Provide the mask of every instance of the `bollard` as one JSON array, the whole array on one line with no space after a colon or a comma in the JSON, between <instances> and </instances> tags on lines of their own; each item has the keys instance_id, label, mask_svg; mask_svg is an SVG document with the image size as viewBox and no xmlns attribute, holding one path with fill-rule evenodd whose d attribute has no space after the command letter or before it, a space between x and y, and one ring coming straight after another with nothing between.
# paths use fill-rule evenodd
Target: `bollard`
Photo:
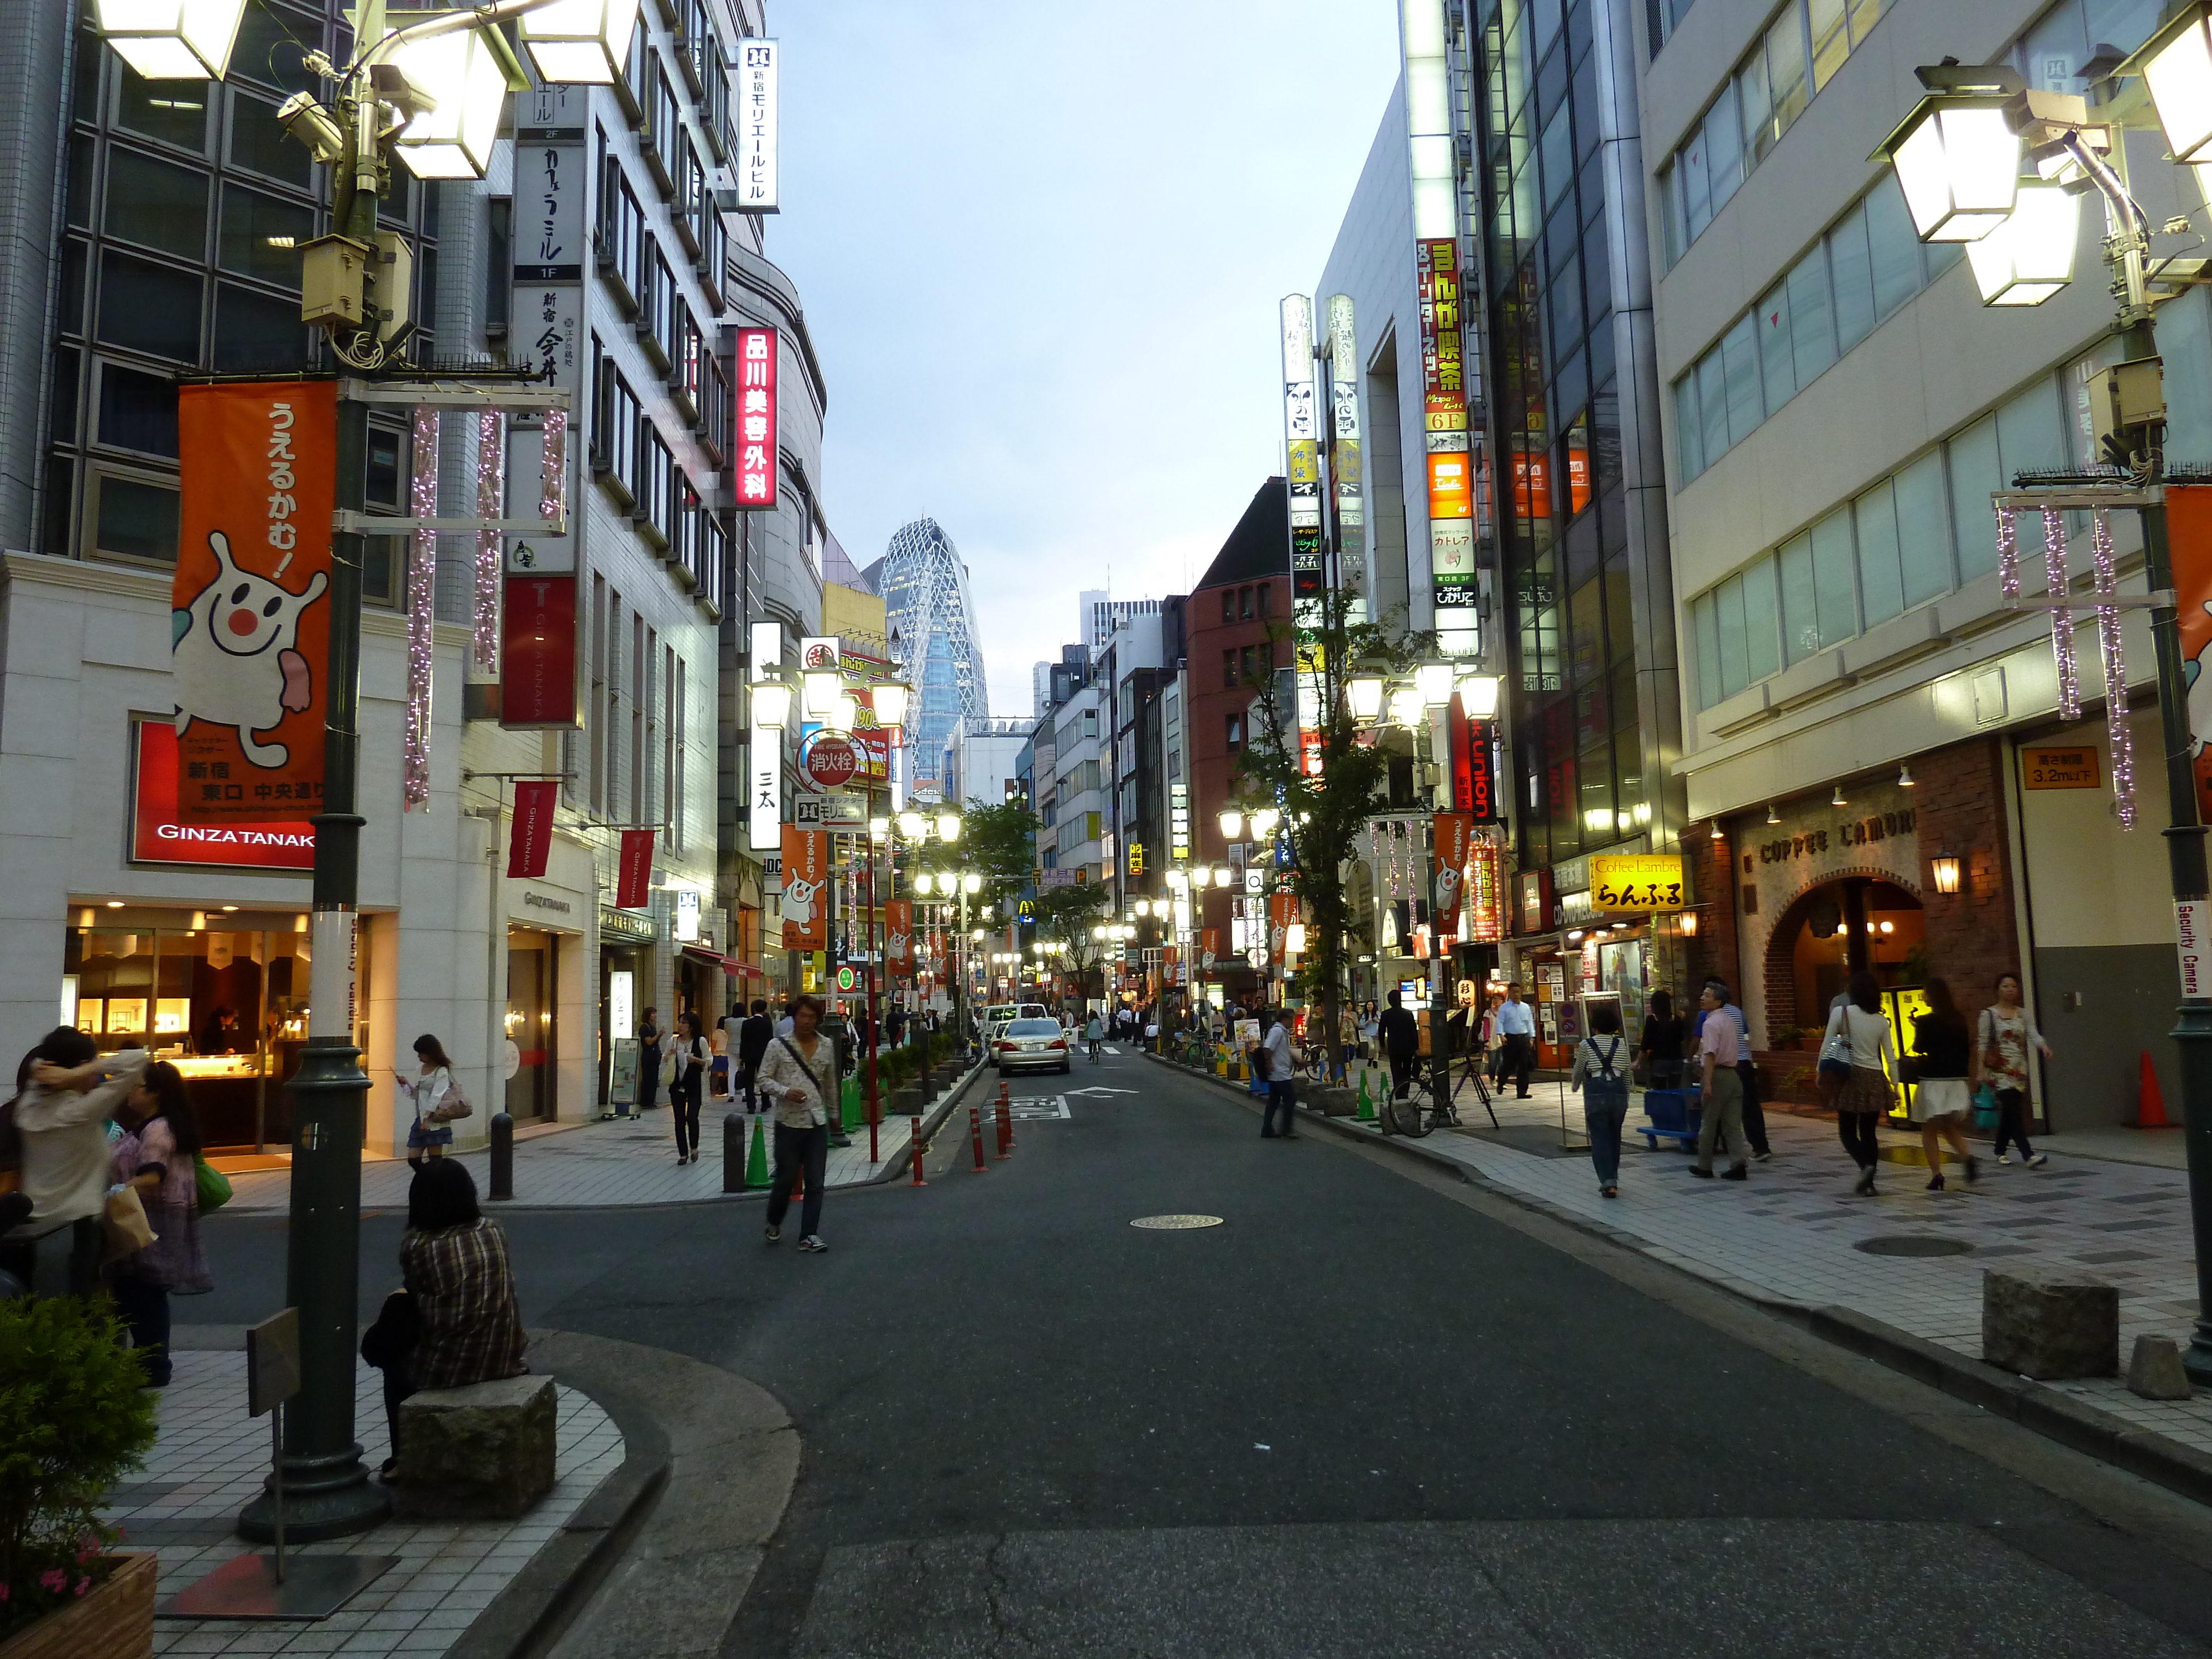
<instances>
[{"instance_id":1,"label":"bollard","mask_svg":"<svg viewBox=\"0 0 2212 1659\"><path fill-rule=\"evenodd\" d=\"M912 1175L911 1186L921 1187L928 1184L924 1176L923 1161L925 1150L921 1133L921 1120L919 1113L911 1115L910 1147L912 1164Z\"/></svg>"},{"instance_id":2,"label":"bollard","mask_svg":"<svg viewBox=\"0 0 2212 1659\"><path fill-rule=\"evenodd\" d=\"M726 1112L723 1120L722 1191L725 1194L740 1193L745 1189L744 1166L746 1143L744 1114L738 1110Z\"/></svg>"},{"instance_id":3,"label":"bollard","mask_svg":"<svg viewBox=\"0 0 2212 1659\"><path fill-rule=\"evenodd\" d=\"M979 1173L987 1171L989 1166L985 1158L979 1104L970 1103L970 1121L974 1161L974 1171Z\"/></svg>"},{"instance_id":4,"label":"bollard","mask_svg":"<svg viewBox=\"0 0 2212 1659\"><path fill-rule=\"evenodd\" d=\"M997 1103L996 1121L999 1159L1008 1157L1013 1148L1012 1122L1009 1093L1006 1085L1002 1082Z\"/></svg>"},{"instance_id":5,"label":"bollard","mask_svg":"<svg viewBox=\"0 0 2212 1659\"><path fill-rule=\"evenodd\" d=\"M514 1122L510 1114L501 1111L493 1115L489 1121L489 1163L488 1198L504 1201L513 1198L513 1143Z\"/></svg>"}]
</instances>

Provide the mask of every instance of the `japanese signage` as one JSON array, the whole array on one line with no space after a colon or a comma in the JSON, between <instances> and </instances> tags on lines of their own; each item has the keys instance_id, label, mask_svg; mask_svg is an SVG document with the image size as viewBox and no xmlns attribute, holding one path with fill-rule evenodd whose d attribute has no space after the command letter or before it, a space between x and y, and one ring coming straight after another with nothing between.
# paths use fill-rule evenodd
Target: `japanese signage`
<instances>
[{"instance_id":1,"label":"japanese signage","mask_svg":"<svg viewBox=\"0 0 2212 1659\"><path fill-rule=\"evenodd\" d=\"M914 927L913 902L909 899L893 899L885 903L886 958L891 972L910 975L914 970Z\"/></svg>"},{"instance_id":2,"label":"japanese signage","mask_svg":"<svg viewBox=\"0 0 2212 1659\"><path fill-rule=\"evenodd\" d=\"M538 878L546 873L559 786L554 781L520 781L515 784L515 801L507 873L510 878Z\"/></svg>"},{"instance_id":3,"label":"japanese signage","mask_svg":"<svg viewBox=\"0 0 2212 1659\"><path fill-rule=\"evenodd\" d=\"M2101 752L2095 744L2024 747L2021 752L2023 789L2033 790L2101 788L2102 782Z\"/></svg>"},{"instance_id":4,"label":"japanese signage","mask_svg":"<svg viewBox=\"0 0 2212 1659\"><path fill-rule=\"evenodd\" d=\"M505 577L501 636L500 723L507 728L574 727L580 724L578 674L576 598L577 579L574 574L532 574Z\"/></svg>"},{"instance_id":5,"label":"japanese signage","mask_svg":"<svg viewBox=\"0 0 2212 1659\"><path fill-rule=\"evenodd\" d=\"M1670 910L1682 908L1688 903L1680 853L1631 854L1593 854L1589 860L1592 902L1601 911Z\"/></svg>"},{"instance_id":6,"label":"japanese signage","mask_svg":"<svg viewBox=\"0 0 2212 1659\"><path fill-rule=\"evenodd\" d=\"M1516 878L1517 884L1517 932L1526 935L1547 932L1552 926L1555 900L1551 871L1547 868L1518 872Z\"/></svg>"},{"instance_id":7,"label":"japanese signage","mask_svg":"<svg viewBox=\"0 0 2212 1659\"><path fill-rule=\"evenodd\" d=\"M1171 860L1178 863L1187 861L1190 856L1190 814L1188 785L1179 781L1170 784L1170 848Z\"/></svg>"},{"instance_id":8,"label":"japanese signage","mask_svg":"<svg viewBox=\"0 0 2212 1659\"><path fill-rule=\"evenodd\" d=\"M621 831L616 904L618 908L641 909L649 906L650 872L657 832L649 828Z\"/></svg>"},{"instance_id":9,"label":"japanese signage","mask_svg":"<svg viewBox=\"0 0 2212 1659\"><path fill-rule=\"evenodd\" d=\"M782 830L782 894L780 902L783 945L789 950L824 951L828 945L828 926L830 836L827 831L787 826Z\"/></svg>"},{"instance_id":10,"label":"japanese signage","mask_svg":"<svg viewBox=\"0 0 2212 1659\"><path fill-rule=\"evenodd\" d=\"M1350 295L1338 294L1328 301L1332 432L1331 469L1334 495L1339 556L1356 570L1364 568L1364 471L1358 408L1359 364L1356 343L1354 305ZM1348 620L1364 622L1364 600L1358 600L1359 613Z\"/></svg>"},{"instance_id":11,"label":"japanese signage","mask_svg":"<svg viewBox=\"0 0 2212 1659\"><path fill-rule=\"evenodd\" d=\"M507 428L505 477L507 483L507 517L526 518L540 513L544 501L544 436L541 421L533 418L526 423L511 419ZM506 537L505 570L510 575L574 574L577 568L576 515L572 510L557 534L549 521L545 532ZM567 293L569 312L575 310L574 291ZM565 499L574 501L573 489L564 491ZM564 453L563 466L574 465Z\"/></svg>"},{"instance_id":12,"label":"japanese signage","mask_svg":"<svg viewBox=\"0 0 2212 1659\"><path fill-rule=\"evenodd\" d=\"M747 752L747 823L750 849L756 854L774 854L780 848L782 816L781 798L782 730L755 725L750 727ZM781 665L784 650L781 624L770 622L751 623L750 636L750 659L755 679L766 678L769 670Z\"/></svg>"},{"instance_id":13,"label":"japanese signage","mask_svg":"<svg viewBox=\"0 0 2212 1659\"><path fill-rule=\"evenodd\" d=\"M517 144L514 229L515 278L519 283L580 283L583 276L586 178L586 149L581 143Z\"/></svg>"},{"instance_id":14,"label":"japanese signage","mask_svg":"<svg viewBox=\"0 0 2212 1659\"><path fill-rule=\"evenodd\" d=\"M773 40L745 39L739 45L736 94L737 154L734 163L739 210L750 213L776 212L779 209L779 82L778 43Z\"/></svg>"},{"instance_id":15,"label":"japanese signage","mask_svg":"<svg viewBox=\"0 0 2212 1659\"><path fill-rule=\"evenodd\" d=\"M1471 836L1462 902L1463 911L1459 933L1463 939L1475 943L1496 943L1504 936L1506 901L1505 847L1502 833L1494 827L1476 826Z\"/></svg>"},{"instance_id":16,"label":"japanese signage","mask_svg":"<svg viewBox=\"0 0 2212 1659\"><path fill-rule=\"evenodd\" d=\"M1474 556L1477 457L1470 439L1462 337L1462 276L1455 240L1443 237L1416 243L1418 319L1421 349L1433 599L1438 611L1462 613L1438 617L1439 627L1453 636L1443 642L1449 651L1476 650Z\"/></svg>"},{"instance_id":17,"label":"japanese signage","mask_svg":"<svg viewBox=\"0 0 2212 1659\"><path fill-rule=\"evenodd\" d=\"M821 792L839 789L853 780L860 770L860 750L842 735L824 730L816 730L801 744L799 759L801 775L811 787Z\"/></svg>"},{"instance_id":18,"label":"japanese signage","mask_svg":"<svg viewBox=\"0 0 2212 1659\"><path fill-rule=\"evenodd\" d=\"M777 504L778 451L776 399L778 349L775 330L748 327L735 331L735 378L737 384L737 453L735 501L738 511L771 509Z\"/></svg>"},{"instance_id":19,"label":"japanese signage","mask_svg":"<svg viewBox=\"0 0 2212 1659\"><path fill-rule=\"evenodd\" d=\"M1468 430L1461 336L1461 289L1456 240L1441 238L1416 242L1418 319L1421 349L1425 427L1430 432Z\"/></svg>"},{"instance_id":20,"label":"japanese signage","mask_svg":"<svg viewBox=\"0 0 2212 1659\"><path fill-rule=\"evenodd\" d=\"M1444 812L1434 814L1432 829L1434 849L1434 899L1431 922L1438 935L1456 936L1462 890L1474 822L1467 813Z\"/></svg>"},{"instance_id":21,"label":"japanese signage","mask_svg":"<svg viewBox=\"0 0 2212 1659\"><path fill-rule=\"evenodd\" d=\"M179 769L176 814L179 824L264 823L295 808L319 809L323 790L328 656L331 516L335 502L337 387L333 381L187 386L179 389L181 488L178 562L173 586L173 674Z\"/></svg>"},{"instance_id":22,"label":"japanese signage","mask_svg":"<svg viewBox=\"0 0 2212 1659\"><path fill-rule=\"evenodd\" d=\"M167 721L149 720L132 722L133 787L131 859L136 862L232 866L268 870L305 872L313 869L313 828L305 820L211 824L185 823L178 819L178 746L173 728Z\"/></svg>"},{"instance_id":23,"label":"japanese signage","mask_svg":"<svg viewBox=\"0 0 2212 1659\"><path fill-rule=\"evenodd\" d=\"M680 943L696 942L701 937L702 905L700 894L695 890L678 890L673 895L672 915L672 939Z\"/></svg>"}]
</instances>

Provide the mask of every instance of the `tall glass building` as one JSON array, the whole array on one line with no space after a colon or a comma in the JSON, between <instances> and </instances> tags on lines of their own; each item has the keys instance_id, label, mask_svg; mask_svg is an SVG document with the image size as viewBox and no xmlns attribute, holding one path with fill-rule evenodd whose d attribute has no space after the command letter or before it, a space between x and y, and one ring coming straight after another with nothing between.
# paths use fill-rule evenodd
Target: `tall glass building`
<instances>
[{"instance_id":1,"label":"tall glass building","mask_svg":"<svg viewBox=\"0 0 2212 1659\"><path fill-rule=\"evenodd\" d=\"M988 691L967 569L951 539L933 520L925 517L903 526L891 537L885 556L864 573L886 604L887 623L916 696L909 726L910 788L929 794L941 791L945 754L956 727L964 717L988 718Z\"/></svg>"}]
</instances>

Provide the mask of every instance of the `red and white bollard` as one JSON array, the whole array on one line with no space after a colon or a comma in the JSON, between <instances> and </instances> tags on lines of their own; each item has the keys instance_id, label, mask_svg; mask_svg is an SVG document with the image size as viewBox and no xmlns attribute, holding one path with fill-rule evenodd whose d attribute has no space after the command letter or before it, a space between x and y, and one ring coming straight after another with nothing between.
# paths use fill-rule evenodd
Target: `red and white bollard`
<instances>
[{"instance_id":1,"label":"red and white bollard","mask_svg":"<svg viewBox=\"0 0 2212 1659\"><path fill-rule=\"evenodd\" d=\"M911 1186L921 1187L928 1184L925 1179L923 1164L924 1152L921 1116L917 1114L911 1117L910 1147L912 1164Z\"/></svg>"},{"instance_id":2,"label":"red and white bollard","mask_svg":"<svg viewBox=\"0 0 2212 1659\"><path fill-rule=\"evenodd\" d=\"M985 1158L979 1105L970 1104L970 1119L975 1172L985 1172L990 1168Z\"/></svg>"}]
</instances>

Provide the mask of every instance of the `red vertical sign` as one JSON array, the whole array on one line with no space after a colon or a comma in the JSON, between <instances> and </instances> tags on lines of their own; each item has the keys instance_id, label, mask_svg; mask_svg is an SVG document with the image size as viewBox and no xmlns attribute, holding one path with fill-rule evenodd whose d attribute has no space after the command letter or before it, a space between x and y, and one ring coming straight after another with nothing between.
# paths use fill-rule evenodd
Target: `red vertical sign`
<instances>
[{"instance_id":1,"label":"red vertical sign","mask_svg":"<svg viewBox=\"0 0 2212 1659\"><path fill-rule=\"evenodd\" d=\"M1472 834L1472 818L1468 813L1436 813L1433 821L1435 872L1433 908L1431 919L1433 933L1439 936L1457 936L1463 876Z\"/></svg>"},{"instance_id":2,"label":"red vertical sign","mask_svg":"<svg viewBox=\"0 0 2212 1659\"><path fill-rule=\"evenodd\" d=\"M657 832L650 829L622 830L619 852L618 877L615 904L617 908L639 909L649 907L650 873Z\"/></svg>"},{"instance_id":3,"label":"red vertical sign","mask_svg":"<svg viewBox=\"0 0 2212 1659\"><path fill-rule=\"evenodd\" d=\"M576 577L562 574L506 577L501 623L501 724L507 727L572 727L578 725Z\"/></svg>"},{"instance_id":4,"label":"red vertical sign","mask_svg":"<svg viewBox=\"0 0 2212 1659\"><path fill-rule=\"evenodd\" d=\"M173 691L179 769L176 821L184 825L271 822L320 810L327 691L331 517L335 501L336 383L325 380L184 386L179 393L181 484L178 555L173 585Z\"/></svg>"},{"instance_id":5,"label":"red vertical sign","mask_svg":"<svg viewBox=\"0 0 2212 1659\"><path fill-rule=\"evenodd\" d=\"M518 878L542 878L546 872L559 785L554 781L527 781L516 783L514 812L507 875Z\"/></svg>"},{"instance_id":6,"label":"red vertical sign","mask_svg":"<svg viewBox=\"0 0 2212 1659\"><path fill-rule=\"evenodd\" d=\"M910 975L914 970L914 928L913 902L909 899L893 899L885 904L888 965L892 971L902 975Z\"/></svg>"},{"instance_id":7,"label":"red vertical sign","mask_svg":"<svg viewBox=\"0 0 2212 1659\"><path fill-rule=\"evenodd\" d=\"M777 503L778 448L776 397L777 338L774 329L751 328L736 331L737 429L736 504L739 511L773 508Z\"/></svg>"}]
</instances>

